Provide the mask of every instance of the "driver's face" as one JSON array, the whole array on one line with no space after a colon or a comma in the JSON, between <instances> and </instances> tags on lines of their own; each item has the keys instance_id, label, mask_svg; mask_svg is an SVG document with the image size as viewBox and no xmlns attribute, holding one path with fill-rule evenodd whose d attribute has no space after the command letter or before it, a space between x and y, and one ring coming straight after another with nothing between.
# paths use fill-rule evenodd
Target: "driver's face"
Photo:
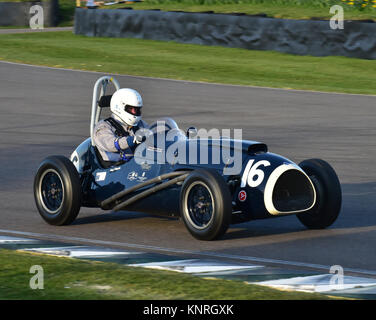
<instances>
[{"instance_id":1,"label":"driver's face","mask_svg":"<svg viewBox=\"0 0 376 320\"><path fill-rule=\"evenodd\" d=\"M125 111L135 116L140 116L141 114L141 107L137 107L131 106L127 105L129 106L125 106Z\"/></svg>"}]
</instances>

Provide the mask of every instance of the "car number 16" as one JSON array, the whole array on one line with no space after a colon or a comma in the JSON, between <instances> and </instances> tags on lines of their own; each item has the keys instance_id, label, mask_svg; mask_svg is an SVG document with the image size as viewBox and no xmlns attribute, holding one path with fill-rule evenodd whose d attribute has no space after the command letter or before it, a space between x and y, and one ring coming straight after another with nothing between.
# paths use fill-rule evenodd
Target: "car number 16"
<instances>
[{"instance_id":1,"label":"car number 16","mask_svg":"<svg viewBox=\"0 0 376 320\"><path fill-rule=\"evenodd\" d=\"M258 167L262 166L266 167L271 165L269 161L265 160L263 160L259 161L254 164L255 159L249 160L245 168L241 181L241 187L244 188L248 182L249 187L256 187L260 185L263 182L264 178L264 172Z\"/></svg>"}]
</instances>

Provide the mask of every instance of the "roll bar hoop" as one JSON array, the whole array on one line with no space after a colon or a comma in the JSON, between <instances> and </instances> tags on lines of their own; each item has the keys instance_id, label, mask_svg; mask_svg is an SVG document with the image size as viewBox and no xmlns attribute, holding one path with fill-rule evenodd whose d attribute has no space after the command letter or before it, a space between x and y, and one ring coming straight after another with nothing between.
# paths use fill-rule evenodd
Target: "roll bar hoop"
<instances>
[{"instance_id":1,"label":"roll bar hoop","mask_svg":"<svg viewBox=\"0 0 376 320\"><path fill-rule=\"evenodd\" d=\"M90 132L91 142L94 147L93 137L94 129L100 118L101 110L101 109L98 104L100 98L106 94L106 91L109 83L112 83L115 87L116 90L119 90L120 88L119 82L117 80L110 76L103 76L97 80L94 86L93 92L92 107L91 113Z\"/></svg>"}]
</instances>

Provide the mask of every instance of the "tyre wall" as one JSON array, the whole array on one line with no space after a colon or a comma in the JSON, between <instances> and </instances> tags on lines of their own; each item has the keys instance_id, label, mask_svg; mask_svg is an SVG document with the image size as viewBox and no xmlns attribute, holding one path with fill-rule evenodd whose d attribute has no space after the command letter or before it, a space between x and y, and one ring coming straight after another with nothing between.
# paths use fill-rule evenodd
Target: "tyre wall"
<instances>
[{"instance_id":1,"label":"tyre wall","mask_svg":"<svg viewBox=\"0 0 376 320\"><path fill-rule=\"evenodd\" d=\"M343 30L338 29L332 30L329 25L329 21L297 20L278 19L243 15L196 13L176 12L167 12L148 10L131 10L117 9L105 10L76 8L74 33L89 36L137 38L179 42L194 44L214 45L259 50L273 50L281 52L302 55L325 56L333 55L371 59L376 59L376 23L346 21Z\"/></svg>"},{"instance_id":2,"label":"tyre wall","mask_svg":"<svg viewBox=\"0 0 376 320\"><path fill-rule=\"evenodd\" d=\"M59 9L58 0L50 0L48 1L24 2L0 2L0 26L29 26L29 22L32 15L30 12L30 8L35 5L39 5L43 7L44 17L44 27L52 27L58 25L58 19Z\"/></svg>"}]
</instances>

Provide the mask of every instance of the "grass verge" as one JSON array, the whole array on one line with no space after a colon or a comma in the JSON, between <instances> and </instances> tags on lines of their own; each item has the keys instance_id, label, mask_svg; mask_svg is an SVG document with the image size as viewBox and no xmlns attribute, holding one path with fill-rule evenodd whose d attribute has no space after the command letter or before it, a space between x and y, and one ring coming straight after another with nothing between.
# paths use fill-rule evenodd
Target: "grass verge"
<instances>
[{"instance_id":1,"label":"grass verge","mask_svg":"<svg viewBox=\"0 0 376 320\"><path fill-rule=\"evenodd\" d=\"M300 56L268 51L258 51L211 46L193 45L159 41L117 38L104 38L77 36L69 32L52 32L46 33L0 34L0 60L56 67L96 71L106 73L121 74L220 83L322 91L367 94L376 94L375 79L375 61L342 57L322 57Z\"/></svg>"},{"instance_id":2,"label":"grass verge","mask_svg":"<svg viewBox=\"0 0 376 320\"><path fill-rule=\"evenodd\" d=\"M47 299L51 300L62 299L82 300L87 299L101 299L166 300L171 299L175 300L184 299L226 300L287 299L293 300L308 299L328 299L325 295L293 292L285 292L255 285L249 285L242 282L216 279L205 279L186 274L118 265L119 264L88 261L19 252L4 249L0 249L0 299ZM29 284L32 276L29 271L34 264L43 267L44 277L44 290L31 290Z\"/></svg>"}]
</instances>

